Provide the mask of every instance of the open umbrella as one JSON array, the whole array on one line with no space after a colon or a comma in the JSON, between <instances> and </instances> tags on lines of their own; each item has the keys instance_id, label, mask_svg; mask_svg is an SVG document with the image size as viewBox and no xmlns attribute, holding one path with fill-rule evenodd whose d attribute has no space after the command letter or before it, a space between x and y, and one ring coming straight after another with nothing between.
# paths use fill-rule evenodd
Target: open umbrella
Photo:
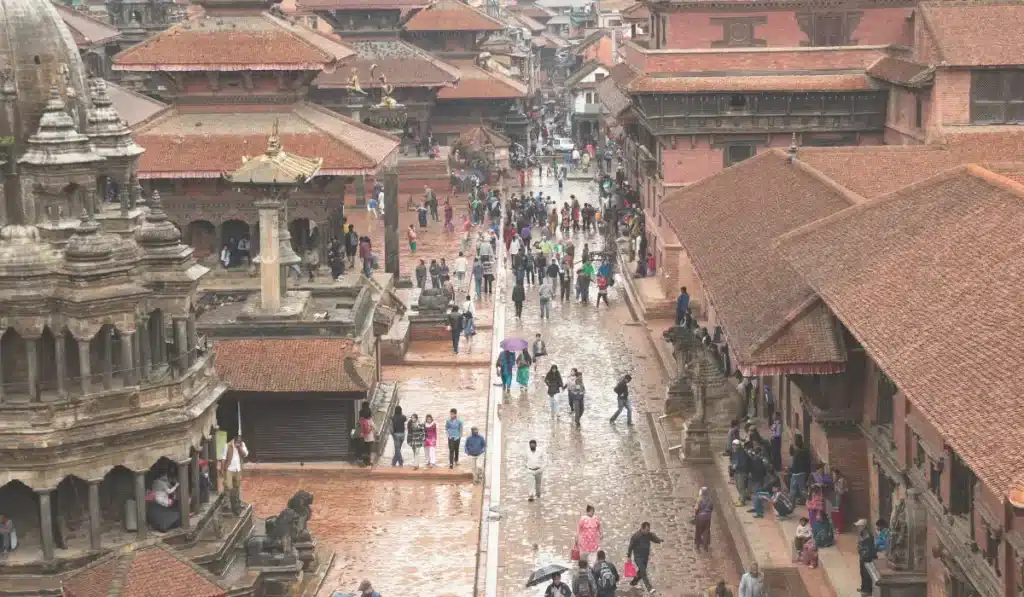
<instances>
[{"instance_id":1,"label":"open umbrella","mask_svg":"<svg viewBox=\"0 0 1024 597\"><path fill-rule=\"evenodd\" d=\"M552 564L540 568L535 571L527 582L525 587L532 587L548 581L555 575L564 573L569 570L565 567Z\"/></svg>"},{"instance_id":2,"label":"open umbrella","mask_svg":"<svg viewBox=\"0 0 1024 597\"><path fill-rule=\"evenodd\" d=\"M505 350L516 352L528 349L529 344L527 340L519 338L506 338L501 342L500 346Z\"/></svg>"}]
</instances>

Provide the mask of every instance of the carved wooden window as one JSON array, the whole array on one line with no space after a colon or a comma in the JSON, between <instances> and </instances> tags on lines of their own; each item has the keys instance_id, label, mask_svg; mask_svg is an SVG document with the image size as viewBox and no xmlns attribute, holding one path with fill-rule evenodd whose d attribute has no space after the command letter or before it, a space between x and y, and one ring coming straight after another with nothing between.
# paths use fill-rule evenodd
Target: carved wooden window
<instances>
[{"instance_id":1,"label":"carved wooden window","mask_svg":"<svg viewBox=\"0 0 1024 597\"><path fill-rule=\"evenodd\" d=\"M917 129L923 128L923 99L920 93L915 93L915 111L914 124Z\"/></svg>"},{"instance_id":2,"label":"carved wooden window","mask_svg":"<svg viewBox=\"0 0 1024 597\"><path fill-rule=\"evenodd\" d=\"M950 510L952 514L964 516L973 521L974 505L974 489L976 478L973 472L954 451L952 456L950 485Z\"/></svg>"},{"instance_id":3,"label":"carved wooden window","mask_svg":"<svg viewBox=\"0 0 1024 597\"><path fill-rule=\"evenodd\" d=\"M913 435L915 451L913 463L918 469L923 469L924 465L927 460L927 457L920 437L915 432Z\"/></svg>"},{"instance_id":4,"label":"carved wooden window","mask_svg":"<svg viewBox=\"0 0 1024 597\"><path fill-rule=\"evenodd\" d=\"M891 426L893 422L894 414L894 398L897 390L895 384L880 369L878 372L875 424Z\"/></svg>"},{"instance_id":5,"label":"carved wooden window","mask_svg":"<svg viewBox=\"0 0 1024 597\"><path fill-rule=\"evenodd\" d=\"M751 144L732 144L725 147L724 156L724 166L728 167L735 164L752 157L756 154L756 147Z\"/></svg>"},{"instance_id":6,"label":"carved wooden window","mask_svg":"<svg viewBox=\"0 0 1024 597\"><path fill-rule=\"evenodd\" d=\"M972 71L970 118L972 124L1024 123L1024 70L999 70L995 71Z\"/></svg>"},{"instance_id":7,"label":"carved wooden window","mask_svg":"<svg viewBox=\"0 0 1024 597\"><path fill-rule=\"evenodd\" d=\"M943 502L941 487L942 474L944 467L944 462L940 460L930 462L929 477L929 489L937 498L939 502Z\"/></svg>"},{"instance_id":8,"label":"carved wooden window","mask_svg":"<svg viewBox=\"0 0 1024 597\"><path fill-rule=\"evenodd\" d=\"M716 17L710 19L712 26L721 26L723 31L721 40L713 40L710 46L714 48L725 47L767 47L767 40L755 38L755 26L762 25L766 22L766 17L732 17L722 18Z\"/></svg>"},{"instance_id":9,"label":"carved wooden window","mask_svg":"<svg viewBox=\"0 0 1024 597\"><path fill-rule=\"evenodd\" d=\"M985 561L993 568L997 575L1001 576L999 548L1002 540L1002 534L1000 530L992 527L987 523L984 525L985 533L985 539L983 552Z\"/></svg>"},{"instance_id":10,"label":"carved wooden window","mask_svg":"<svg viewBox=\"0 0 1024 597\"><path fill-rule=\"evenodd\" d=\"M855 45L857 40L851 39L861 17L861 12L829 12L827 13L806 13L797 15L798 24L802 31L807 35L807 39L800 44L804 46L832 46Z\"/></svg>"},{"instance_id":11,"label":"carved wooden window","mask_svg":"<svg viewBox=\"0 0 1024 597\"><path fill-rule=\"evenodd\" d=\"M729 111L743 111L747 109L748 102L747 101L747 97L741 94L733 94L729 96L728 103L728 107Z\"/></svg>"}]
</instances>

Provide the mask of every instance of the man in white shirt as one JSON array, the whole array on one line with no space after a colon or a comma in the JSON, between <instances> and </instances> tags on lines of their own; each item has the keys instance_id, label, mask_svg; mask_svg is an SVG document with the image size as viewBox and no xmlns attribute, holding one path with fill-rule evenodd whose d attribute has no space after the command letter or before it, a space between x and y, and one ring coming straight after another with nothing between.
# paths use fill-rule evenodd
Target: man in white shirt
<instances>
[{"instance_id":1,"label":"man in white shirt","mask_svg":"<svg viewBox=\"0 0 1024 597\"><path fill-rule=\"evenodd\" d=\"M248 454L247 448L240 435L226 445L221 457L221 473L224 485L224 490L228 492L232 509L237 514L241 512L241 499L240 495L243 463Z\"/></svg>"},{"instance_id":2,"label":"man in white shirt","mask_svg":"<svg viewBox=\"0 0 1024 597\"><path fill-rule=\"evenodd\" d=\"M542 480L542 476L544 465L544 454L538 451L536 440L529 440L529 452L527 453L526 464L529 473L533 476L534 482L534 488L531 492L528 499L532 502L536 498L541 498Z\"/></svg>"},{"instance_id":3,"label":"man in white shirt","mask_svg":"<svg viewBox=\"0 0 1024 597\"><path fill-rule=\"evenodd\" d=\"M454 270L457 290L461 292L465 290L466 275L468 267L468 262L463 253L460 251L454 263Z\"/></svg>"},{"instance_id":4,"label":"man in white shirt","mask_svg":"<svg viewBox=\"0 0 1024 597\"><path fill-rule=\"evenodd\" d=\"M521 241L518 235L514 235L509 247L509 253L513 258L514 261L517 255L518 257L521 247Z\"/></svg>"}]
</instances>

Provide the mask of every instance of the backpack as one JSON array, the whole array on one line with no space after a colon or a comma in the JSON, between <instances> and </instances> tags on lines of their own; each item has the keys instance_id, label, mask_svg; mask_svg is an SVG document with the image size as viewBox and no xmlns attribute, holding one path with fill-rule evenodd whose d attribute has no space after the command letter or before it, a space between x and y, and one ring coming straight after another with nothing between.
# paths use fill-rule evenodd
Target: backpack
<instances>
[{"instance_id":1,"label":"backpack","mask_svg":"<svg viewBox=\"0 0 1024 597\"><path fill-rule=\"evenodd\" d=\"M573 593L577 597L596 597L595 593L592 590L593 586L590 581L592 581L588 573L584 572L577 577Z\"/></svg>"},{"instance_id":2,"label":"backpack","mask_svg":"<svg viewBox=\"0 0 1024 597\"><path fill-rule=\"evenodd\" d=\"M600 568L598 575L597 582L598 588L604 592L616 588L616 581L615 576L611 568L607 563L603 563Z\"/></svg>"}]
</instances>

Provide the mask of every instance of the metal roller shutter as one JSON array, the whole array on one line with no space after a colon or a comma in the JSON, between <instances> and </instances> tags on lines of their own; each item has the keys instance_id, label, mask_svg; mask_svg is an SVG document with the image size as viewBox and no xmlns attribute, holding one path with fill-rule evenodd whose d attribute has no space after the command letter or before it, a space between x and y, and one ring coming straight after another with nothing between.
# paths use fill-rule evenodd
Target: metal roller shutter
<instances>
[{"instance_id":1,"label":"metal roller shutter","mask_svg":"<svg viewBox=\"0 0 1024 597\"><path fill-rule=\"evenodd\" d=\"M349 399L327 398L298 398L291 395L278 398L261 397L247 399L242 402L242 417L243 435L250 453L250 460L260 462L337 461L350 459L350 434L354 424L354 401Z\"/></svg>"}]
</instances>

